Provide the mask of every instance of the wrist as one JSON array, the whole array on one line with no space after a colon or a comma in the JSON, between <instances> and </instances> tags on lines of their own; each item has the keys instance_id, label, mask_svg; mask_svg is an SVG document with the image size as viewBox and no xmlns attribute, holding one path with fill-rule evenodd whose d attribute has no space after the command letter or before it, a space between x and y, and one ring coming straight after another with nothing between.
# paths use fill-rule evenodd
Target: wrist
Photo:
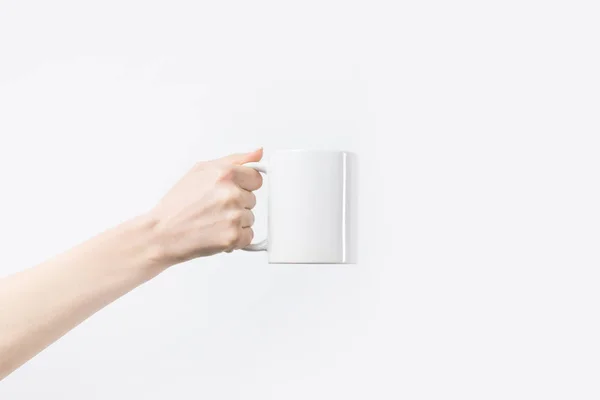
<instances>
[{"instance_id":1,"label":"wrist","mask_svg":"<svg viewBox=\"0 0 600 400\"><path fill-rule=\"evenodd\" d=\"M158 228L158 219L151 213L146 213L129 221L128 225L136 233L134 234L140 241L141 257L143 261L143 265L149 270L153 272L160 273L174 263L170 262L169 258L165 249L164 242L161 238L160 230Z\"/></svg>"}]
</instances>

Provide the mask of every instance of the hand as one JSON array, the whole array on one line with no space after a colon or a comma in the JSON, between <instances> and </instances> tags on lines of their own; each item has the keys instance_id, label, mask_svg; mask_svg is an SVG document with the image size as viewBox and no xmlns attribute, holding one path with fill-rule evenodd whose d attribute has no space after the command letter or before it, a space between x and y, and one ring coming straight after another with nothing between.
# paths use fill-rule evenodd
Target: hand
<instances>
[{"instance_id":1,"label":"hand","mask_svg":"<svg viewBox=\"0 0 600 400\"><path fill-rule=\"evenodd\" d=\"M155 224L161 264L171 265L198 257L211 255L225 251L229 252L249 245L253 238L252 226L254 222L254 216L251 210L256 205L256 199L252 191L262 187L262 176L256 170L240 165L248 162L259 161L262 157L262 148L251 153L236 154L212 161L200 162L195 166L174 186L150 213L151 218Z\"/></svg>"}]
</instances>

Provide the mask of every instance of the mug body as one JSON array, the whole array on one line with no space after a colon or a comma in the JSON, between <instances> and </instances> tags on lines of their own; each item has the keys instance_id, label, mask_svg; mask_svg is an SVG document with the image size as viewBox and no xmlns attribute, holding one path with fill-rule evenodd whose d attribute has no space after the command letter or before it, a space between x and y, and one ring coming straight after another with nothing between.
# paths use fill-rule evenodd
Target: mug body
<instances>
[{"instance_id":1,"label":"mug body","mask_svg":"<svg viewBox=\"0 0 600 400\"><path fill-rule=\"evenodd\" d=\"M350 158L348 153L339 151L284 150L275 152L271 157L269 165L269 177L268 254L270 263L350 263L351 232L350 219L352 208L350 192Z\"/></svg>"}]
</instances>

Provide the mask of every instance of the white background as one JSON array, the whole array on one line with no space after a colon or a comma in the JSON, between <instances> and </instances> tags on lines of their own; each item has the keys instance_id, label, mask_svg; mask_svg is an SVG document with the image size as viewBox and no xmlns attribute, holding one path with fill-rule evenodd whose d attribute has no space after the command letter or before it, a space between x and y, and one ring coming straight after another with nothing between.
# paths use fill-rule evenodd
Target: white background
<instances>
[{"instance_id":1,"label":"white background","mask_svg":"<svg viewBox=\"0 0 600 400\"><path fill-rule=\"evenodd\" d=\"M236 253L197 260L176 267L104 309L0 383L1 399L549 399L597 399L600 395L599 265L600 217L600 105L599 12L592 1L312 1L67 1L37 2L0 0L0 202L1 276L25 269L108 227L147 210L195 161L265 145L266 155L279 148L331 148L358 152L360 160L360 262L353 266L268 266L265 254ZM259 195L257 235L265 234L265 194Z\"/></svg>"}]
</instances>

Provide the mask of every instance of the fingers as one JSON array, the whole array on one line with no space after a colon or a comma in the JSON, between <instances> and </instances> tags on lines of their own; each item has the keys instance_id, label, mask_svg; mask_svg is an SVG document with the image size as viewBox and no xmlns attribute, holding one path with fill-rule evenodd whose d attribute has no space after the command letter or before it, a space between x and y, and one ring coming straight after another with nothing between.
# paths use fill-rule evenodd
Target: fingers
<instances>
[{"instance_id":1,"label":"fingers","mask_svg":"<svg viewBox=\"0 0 600 400\"><path fill-rule=\"evenodd\" d=\"M252 211L244 209L241 214L237 213L233 214L232 221L234 225L232 232L230 236L231 240L227 245L225 252L230 253L234 250L243 248L249 245L252 241L254 234L251 227L254 223L254 216Z\"/></svg>"},{"instance_id":2,"label":"fingers","mask_svg":"<svg viewBox=\"0 0 600 400\"><path fill-rule=\"evenodd\" d=\"M241 219L241 226L242 228L246 228L250 227L254 224L255 218L253 212L249 210L244 210Z\"/></svg>"},{"instance_id":3,"label":"fingers","mask_svg":"<svg viewBox=\"0 0 600 400\"><path fill-rule=\"evenodd\" d=\"M232 182L226 184L220 185L220 189L218 195L223 205L233 209L251 209L255 207L256 203L256 196L251 192L241 188Z\"/></svg>"},{"instance_id":4,"label":"fingers","mask_svg":"<svg viewBox=\"0 0 600 400\"><path fill-rule=\"evenodd\" d=\"M252 152L246 153L229 155L220 159L216 160L221 169L219 180L226 181L232 181L241 188L248 191L253 191L258 189L262 186L263 178L259 172L251 168L241 166L241 164L260 161L263 155L263 150L261 148Z\"/></svg>"},{"instance_id":5,"label":"fingers","mask_svg":"<svg viewBox=\"0 0 600 400\"><path fill-rule=\"evenodd\" d=\"M261 174L257 171L251 168L242 166L236 166L233 170L233 174L232 178L235 183L243 189L249 191L253 191L258 189L262 186L263 180Z\"/></svg>"},{"instance_id":6,"label":"fingers","mask_svg":"<svg viewBox=\"0 0 600 400\"><path fill-rule=\"evenodd\" d=\"M218 161L224 164L230 164L239 165L250 162L257 162L261 160L263 155L263 148L258 149L247 153L241 153L233 154L220 158Z\"/></svg>"},{"instance_id":7,"label":"fingers","mask_svg":"<svg viewBox=\"0 0 600 400\"><path fill-rule=\"evenodd\" d=\"M230 228L224 236L224 252L231 252L236 249L240 249L247 246L251 242L253 235L252 229L251 228L255 221L254 213L248 209L239 210L239 209L231 212L228 219L229 220Z\"/></svg>"},{"instance_id":8,"label":"fingers","mask_svg":"<svg viewBox=\"0 0 600 400\"><path fill-rule=\"evenodd\" d=\"M237 249L241 249L250 245L254 237L254 233L252 229L248 227L249 228L242 228L240 234L236 247Z\"/></svg>"},{"instance_id":9,"label":"fingers","mask_svg":"<svg viewBox=\"0 0 600 400\"><path fill-rule=\"evenodd\" d=\"M237 189L240 190L240 206L246 209L250 210L254 208L256 204L256 197L253 193L246 190L241 189Z\"/></svg>"},{"instance_id":10,"label":"fingers","mask_svg":"<svg viewBox=\"0 0 600 400\"><path fill-rule=\"evenodd\" d=\"M237 239L234 244L225 251L226 253L230 253L238 249L242 249L250 245L254 237L254 233L251 227L244 228L238 228L236 235Z\"/></svg>"}]
</instances>

